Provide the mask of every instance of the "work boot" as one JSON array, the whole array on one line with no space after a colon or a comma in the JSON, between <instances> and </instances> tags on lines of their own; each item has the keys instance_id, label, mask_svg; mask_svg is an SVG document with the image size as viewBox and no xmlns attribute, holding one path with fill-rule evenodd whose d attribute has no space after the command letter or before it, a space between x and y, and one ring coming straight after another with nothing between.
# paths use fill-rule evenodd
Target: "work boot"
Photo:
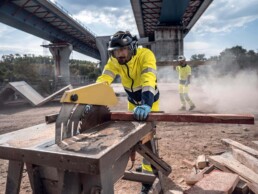
<instances>
[{"instance_id":1,"label":"work boot","mask_svg":"<svg viewBox=\"0 0 258 194\"><path fill-rule=\"evenodd\" d=\"M136 171L137 172L142 172L142 166L140 165L135 169Z\"/></svg>"},{"instance_id":2,"label":"work boot","mask_svg":"<svg viewBox=\"0 0 258 194\"><path fill-rule=\"evenodd\" d=\"M189 111L190 111L196 108L195 105L191 105L193 106L190 106Z\"/></svg>"},{"instance_id":3,"label":"work boot","mask_svg":"<svg viewBox=\"0 0 258 194\"><path fill-rule=\"evenodd\" d=\"M152 186L151 184L142 184L142 185L141 193L139 194L148 194Z\"/></svg>"},{"instance_id":4,"label":"work boot","mask_svg":"<svg viewBox=\"0 0 258 194\"><path fill-rule=\"evenodd\" d=\"M184 106L180 106L182 107L178 110L181 111L185 111L186 109L186 107Z\"/></svg>"}]
</instances>

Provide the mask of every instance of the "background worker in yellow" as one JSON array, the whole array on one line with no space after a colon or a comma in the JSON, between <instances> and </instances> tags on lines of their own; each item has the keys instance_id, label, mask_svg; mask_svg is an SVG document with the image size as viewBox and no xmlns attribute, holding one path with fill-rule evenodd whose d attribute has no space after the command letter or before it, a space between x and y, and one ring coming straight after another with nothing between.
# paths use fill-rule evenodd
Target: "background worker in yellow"
<instances>
[{"instance_id":1,"label":"background worker in yellow","mask_svg":"<svg viewBox=\"0 0 258 194\"><path fill-rule=\"evenodd\" d=\"M179 65L177 66L176 67L176 71L178 72L179 80L179 86L178 86L180 98L181 103L181 107L180 110L186 110L186 102L188 103L190 107L189 110L193 110L195 107L194 103L193 103L188 94L189 90L189 86L191 78L191 67L187 64L184 56L180 55L178 58Z\"/></svg>"},{"instance_id":2,"label":"background worker in yellow","mask_svg":"<svg viewBox=\"0 0 258 194\"><path fill-rule=\"evenodd\" d=\"M116 75L120 75L122 84L127 94L128 100L128 110L133 112L135 119L140 121L144 121L147 117L150 112L159 110L159 91L157 87L157 80L156 76L157 72L156 65L156 60L154 55L150 49L144 48L137 48L137 39L135 35L134 37L128 32L119 31L112 36L111 36L108 47L108 50L110 57L107 63L104 68L102 75L98 77L97 82L105 82L109 84L115 79ZM152 169L150 163L143 158L142 167L142 171L151 173ZM149 192L151 185L147 184L143 184L141 193L144 194Z\"/></svg>"}]
</instances>

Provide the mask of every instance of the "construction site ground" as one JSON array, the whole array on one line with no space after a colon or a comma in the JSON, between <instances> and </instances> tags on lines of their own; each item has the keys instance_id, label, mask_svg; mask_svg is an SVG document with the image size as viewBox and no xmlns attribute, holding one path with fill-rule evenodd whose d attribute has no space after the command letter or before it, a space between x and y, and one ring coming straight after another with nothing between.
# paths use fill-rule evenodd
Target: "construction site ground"
<instances>
[{"instance_id":1,"label":"construction site ground","mask_svg":"<svg viewBox=\"0 0 258 194\"><path fill-rule=\"evenodd\" d=\"M166 190L174 190L183 191L189 188L184 181L184 176L192 172L186 165L182 163L183 158L194 161L201 154L210 155L219 154L229 148L221 143L221 138L229 138L235 140L245 145L258 149L258 147L251 142L258 139L258 109L257 100L250 102L250 100L244 108L239 110L238 104L234 104L234 99L231 99L231 106L225 105L228 109L218 109L218 107L223 107L223 104L219 104L219 99L212 101L208 93L197 88L190 91L190 95L195 103L197 108L193 111L177 111L180 107L179 99L176 85L165 85L161 87L161 110L170 113L180 114L209 113L215 113L222 114L226 113L239 114L254 114L255 118L255 125L229 124L215 124L187 123L161 122L157 124L157 137L160 138L158 146L160 156L173 168L172 172L165 181ZM45 116L51 114L59 112L61 106L59 102L52 102L40 107L34 108L27 104L23 104L17 105L13 104L0 108L0 134L6 133L35 125L45 122ZM141 185L138 183L121 180L115 184L115 194L134 194L140 192ZM5 189L8 163L4 160L0 160L0 193L4 193ZM20 193L32 193L28 177L25 169L24 171L21 186ZM119 98L119 104L115 107L111 107L112 111L127 111L127 103L125 95ZM135 167L139 165L142 158L138 155ZM129 161L128 169L131 165ZM257 96L253 99L258 99Z\"/></svg>"}]
</instances>

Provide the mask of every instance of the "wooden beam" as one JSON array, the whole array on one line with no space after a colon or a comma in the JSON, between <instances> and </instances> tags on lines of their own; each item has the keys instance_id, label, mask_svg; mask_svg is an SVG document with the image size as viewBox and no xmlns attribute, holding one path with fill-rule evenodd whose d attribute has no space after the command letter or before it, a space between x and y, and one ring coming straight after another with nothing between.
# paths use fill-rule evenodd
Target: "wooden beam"
<instances>
[{"instance_id":1,"label":"wooden beam","mask_svg":"<svg viewBox=\"0 0 258 194\"><path fill-rule=\"evenodd\" d=\"M175 122L187 122L208 123L212 123L243 124L254 124L254 116L250 114L245 115L229 114L174 114L159 112L154 112L149 114L147 121L154 121ZM129 112L111 112L111 120L120 121L131 121L135 120L133 116L133 113ZM47 115L45 119L47 123L55 122L58 115L59 114L54 114L52 115Z\"/></svg>"},{"instance_id":2,"label":"wooden beam","mask_svg":"<svg viewBox=\"0 0 258 194\"><path fill-rule=\"evenodd\" d=\"M253 193L258 193L258 184L254 183L247 183L247 185L251 191L255 192Z\"/></svg>"},{"instance_id":3,"label":"wooden beam","mask_svg":"<svg viewBox=\"0 0 258 194\"><path fill-rule=\"evenodd\" d=\"M216 156L209 156L209 162L210 160L213 164L213 161L216 161L222 165L227 167L228 168L232 171L238 174L238 175L251 182L257 183L258 185L258 174L257 174L250 169L248 168L244 165L239 162L235 159L233 158L232 154L228 153L224 153L224 154ZM215 164L214 164L215 166L217 165Z\"/></svg>"},{"instance_id":4,"label":"wooden beam","mask_svg":"<svg viewBox=\"0 0 258 194\"><path fill-rule=\"evenodd\" d=\"M242 144L237 142L230 139L222 139L222 142L228 145L230 145L246 152L256 157L258 157L258 151Z\"/></svg>"},{"instance_id":5,"label":"wooden beam","mask_svg":"<svg viewBox=\"0 0 258 194\"><path fill-rule=\"evenodd\" d=\"M249 115L226 114L180 114L160 113L150 113L146 121L154 121L175 122L188 122L209 123L225 123L230 124L228 123L235 124L254 124L254 116L249 114ZM132 112L112 112L111 115L111 120L122 121L130 121L135 120Z\"/></svg>"},{"instance_id":6,"label":"wooden beam","mask_svg":"<svg viewBox=\"0 0 258 194\"><path fill-rule=\"evenodd\" d=\"M258 159L241 150L233 148L232 149L232 153L235 159L242 163L243 164L247 167L254 171L254 172L258 174Z\"/></svg>"},{"instance_id":7,"label":"wooden beam","mask_svg":"<svg viewBox=\"0 0 258 194\"><path fill-rule=\"evenodd\" d=\"M153 174L149 174L137 172L131 171L125 171L124 176L123 175L122 179L132 181L145 183L150 184L152 184L156 178L157 177Z\"/></svg>"}]
</instances>

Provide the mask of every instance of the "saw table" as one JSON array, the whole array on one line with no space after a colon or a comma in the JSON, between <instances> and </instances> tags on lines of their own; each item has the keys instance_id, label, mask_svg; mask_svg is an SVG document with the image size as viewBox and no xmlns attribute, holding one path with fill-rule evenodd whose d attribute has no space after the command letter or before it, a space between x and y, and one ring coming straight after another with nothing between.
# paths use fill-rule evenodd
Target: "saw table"
<instances>
[{"instance_id":1,"label":"saw table","mask_svg":"<svg viewBox=\"0 0 258 194\"><path fill-rule=\"evenodd\" d=\"M81 193L82 188L84 193L114 193L113 184L123 176L130 156L130 149L136 145L142 138L153 130L153 125L149 122L143 123L127 121L111 121L103 124L94 129L79 135L77 138L82 138L76 143L73 142L70 146L60 148L55 142L55 124L42 124L2 135L0 137L0 158L9 160L9 165L6 190L6 193L19 193L19 188L22 176L23 166L25 164L28 172L31 185L34 193Z\"/></svg>"}]
</instances>

